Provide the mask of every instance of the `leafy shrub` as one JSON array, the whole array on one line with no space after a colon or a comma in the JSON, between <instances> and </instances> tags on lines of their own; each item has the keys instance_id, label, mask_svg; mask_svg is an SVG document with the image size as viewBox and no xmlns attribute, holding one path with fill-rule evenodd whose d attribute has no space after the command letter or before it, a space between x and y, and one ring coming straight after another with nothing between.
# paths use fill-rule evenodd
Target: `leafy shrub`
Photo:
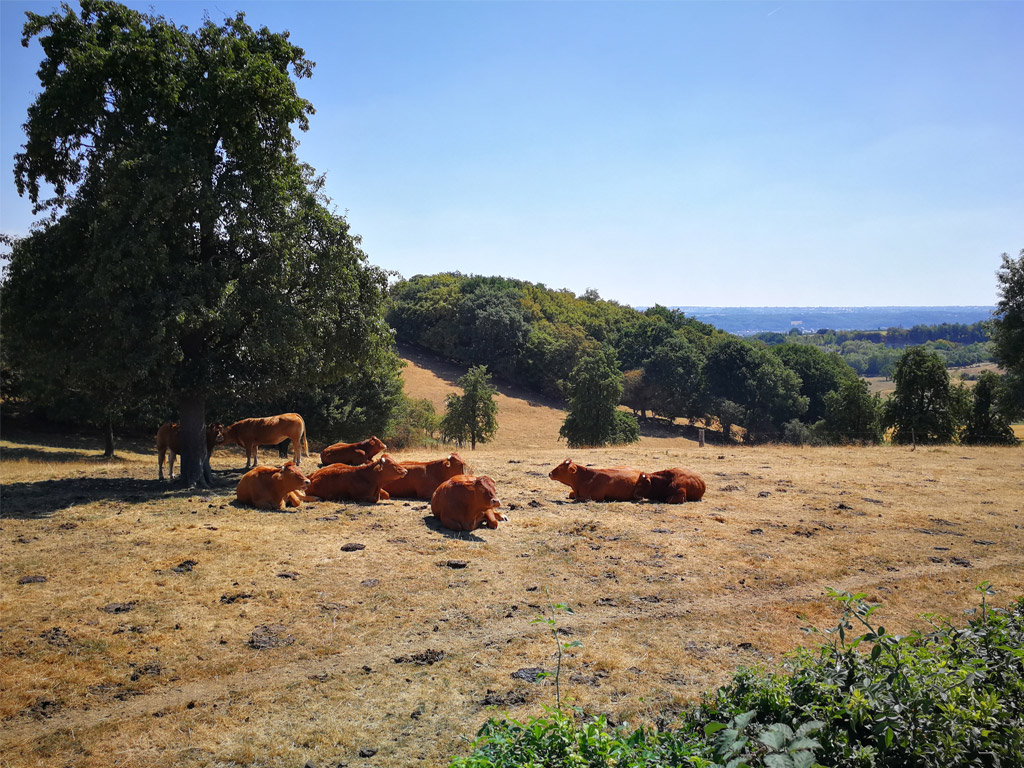
<instances>
[{"instance_id":1,"label":"leafy shrub","mask_svg":"<svg viewBox=\"0 0 1024 768\"><path fill-rule=\"evenodd\" d=\"M947 621L926 616L933 630L895 637L870 619L879 606L868 606L863 596L829 591L844 609L837 627L826 631L806 630L826 638L818 649L802 649L793 654L785 674L759 669L739 669L731 682L684 711L670 730L610 728L603 716L586 722L580 712L547 709L545 716L523 721L491 718L481 729L470 756L453 760L452 768L509 768L513 766L653 768L657 766L688 766L694 768L807 768L830 765L839 768L947 768L966 766L1013 768L1024 766L1024 597L1003 611L982 604L966 627L956 628ZM859 625L862 635L847 634ZM986 582L978 589L990 595Z\"/></svg>"},{"instance_id":2,"label":"leafy shrub","mask_svg":"<svg viewBox=\"0 0 1024 768\"><path fill-rule=\"evenodd\" d=\"M439 427L440 419L432 402L427 399L414 399L403 396L393 412L383 436L385 441L393 451L411 448L432 446L436 443L435 434Z\"/></svg>"}]
</instances>

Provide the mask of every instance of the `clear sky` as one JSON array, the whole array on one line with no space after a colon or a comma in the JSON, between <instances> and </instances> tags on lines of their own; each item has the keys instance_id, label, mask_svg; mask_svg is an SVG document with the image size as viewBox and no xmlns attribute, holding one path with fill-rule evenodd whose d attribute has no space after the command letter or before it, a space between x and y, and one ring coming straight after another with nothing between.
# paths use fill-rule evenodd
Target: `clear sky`
<instances>
[{"instance_id":1,"label":"clear sky","mask_svg":"<svg viewBox=\"0 0 1024 768\"><path fill-rule=\"evenodd\" d=\"M298 149L302 159L328 175L327 192L352 225L373 263L408 276L446 271L509 276L581 293L589 287L621 303L720 306L985 305L995 303L999 254L1024 249L1024 2L240 2L129 2L195 29L206 11L214 21L244 10L251 24L289 32L318 67L299 90L318 110ZM23 235L32 220L29 203L17 197L12 170L27 107L38 90L39 45L20 46L23 11L50 12L58 3L0 1L2 156L0 230Z\"/></svg>"}]
</instances>

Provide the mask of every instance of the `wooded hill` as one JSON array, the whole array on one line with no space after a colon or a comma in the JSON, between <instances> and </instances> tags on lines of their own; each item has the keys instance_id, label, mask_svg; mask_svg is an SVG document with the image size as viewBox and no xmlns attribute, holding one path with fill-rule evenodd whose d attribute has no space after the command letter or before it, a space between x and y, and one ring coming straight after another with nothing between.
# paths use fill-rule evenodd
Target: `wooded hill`
<instances>
[{"instance_id":1,"label":"wooded hill","mask_svg":"<svg viewBox=\"0 0 1024 768\"><path fill-rule=\"evenodd\" d=\"M612 350L625 377L624 403L642 415L649 411L668 418L717 419L727 432L731 425L743 425L751 436L767 437L779 434L786 422L803 417L815 422L824 416L824 395L839 388L843 381L856 383L856 373L837 356L807 346L776 353L760 342L744 340L659 305L640 312L588 291L581 296L514 279L445 273L402 280L391 288L392 303L387 315L399 341L467 365L484 365L502 380L551 396L564 397L567 378L580 360L606 348Z\"/></svg>"},{"instance_id":2,"label":"wooded hill","mask_svg":"<svg viewBox=\"0 0 1024 768\"><path fill-rule=\"evenodd\" d=\"M469 276L455 272L411 277L392 286L387 319L400 342L467 366L485 365L499 380L563 400L573 371L582 360L612 352L622 378L622 403L641 416L652 415L716 426L726 440L732 437L732 426L742 426L747 441L782 440L793 442L881 442L887 426L906 433L908 441L991 440L1008 438L1008 428L985 428L986 418L972 416L972 408L988 411L996 383L986 382L983 401L951 385L943 358L934 347L953 349L957 344L944 339L899 352L866 339L840 338L834 331L767 338L739 338L668 308L657 305L642 311L603 299L592 289L581 295L509 278ZM909 368L921 380L906 384L886 409L858 375L876 363L906 379ZM937 404L926 412L901 416L900 404L918 390L930 393L926 399ZM904 344L942 332L942 327L932 331L920 327L892 335ZM965 341L976 339L984 327L951 325L947 330ZM873 345L885 350L884 360L876 350L861 350L854 345ZM985 346L976 342L960 349Z\"/></svg>"}]
</instances>

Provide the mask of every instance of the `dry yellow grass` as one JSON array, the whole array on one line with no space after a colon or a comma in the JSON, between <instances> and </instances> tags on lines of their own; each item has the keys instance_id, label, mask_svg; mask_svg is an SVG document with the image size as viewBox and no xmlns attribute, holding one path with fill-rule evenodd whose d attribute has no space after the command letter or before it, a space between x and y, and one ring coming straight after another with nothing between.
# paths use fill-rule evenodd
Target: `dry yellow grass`
<instances>
[{"instance_id":1,"label":"dry yellow grass","mask_svg":"<svg viewBox=\"0 0 1024 768\"><path fill-rule=\"evenodd\" d=\"M835 618L824 587L866 591L892 630L922 625L917 615L933 610L954 616L976 603L973 587L991 580L1003 601L1023 592L1024 452L1019 448L884 448L704 447L679 438L647 437L634 447L570 452L578 460L597 465L688 466L702 473L709 486L704 502L684 505L570 503L566 488L547 480L549 468L571 454L556 438L562 415L552 403L529 404L503 389L497 442L463 454L479 473L494 477L510 520L497 530L455 535L436 528L425 502L306 505L296 513L261 512L233 506L233 488L245 458L236 450L219 450L213 462L222 486L197 494L157 483L155 453L140 443L109 464L73 445L43 447L34 436L5 434L0 446L3 518L0 540L0 719L0 766L282 766L360 764L359 749L377 749L369 765L443 765L493 712L486 701L523 718L554 700L551 682L531 683L510 677L520 668L553 668L551 638L533 620L551 601L569 603L576 613L558 621L582 645L567 659L562 688L584 709L634 723L653 718L725 680L737 664L778 663L784 651L806 641L797 613L826 626ZM408 393L440 403L460 370L430 371L422 358L405 370ZM361 551L341 551L350 542L366 545ZM283 644L258 649L260 637ZM17 583L36 574L46 582Z\"/></svg>"}]
</instances>

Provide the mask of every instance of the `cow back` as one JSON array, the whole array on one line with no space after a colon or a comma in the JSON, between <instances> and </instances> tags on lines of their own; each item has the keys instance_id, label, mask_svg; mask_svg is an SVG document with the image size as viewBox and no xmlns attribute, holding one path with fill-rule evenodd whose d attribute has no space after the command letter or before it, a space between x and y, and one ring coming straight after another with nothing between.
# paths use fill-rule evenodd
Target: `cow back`
<instances>
[{"instance_id":1,"label":"cow back","mask_svg":"<svg viewBox=\"0 0 1024 768\"><path fill-rule=\"evenodd\" d=\"M392 497L411 498L429 500L437 488L447 480L458 475L464 474L466 466L461 457L453 453L446 458L423 462L401 462L402 466L408 472L405 476L386 483L383 487Z\"/></svg>"},{"instance_id":2,"label":"cow back","mask_svg":"<svg viewBox=\"0 0 1024 768\"><path fill-rule=\"evenodd\" d=\"M369 462L378 454L386 450L387 446L374 435L365 440L354 443L336 443L324 449L320 454L321 465L343 464L357 466Z\"/></svg>"}]
</instances>

